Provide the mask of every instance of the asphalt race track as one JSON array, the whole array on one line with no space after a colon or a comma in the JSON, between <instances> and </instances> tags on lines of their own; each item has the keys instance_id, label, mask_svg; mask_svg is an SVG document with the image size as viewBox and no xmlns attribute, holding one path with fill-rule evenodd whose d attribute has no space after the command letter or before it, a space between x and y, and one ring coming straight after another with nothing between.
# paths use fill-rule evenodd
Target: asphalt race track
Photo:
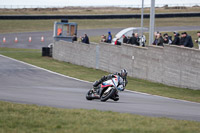
<instances>
[{"instance_id":1,"label":"asphalt race track","mask_svg":"<svg viewBox=\"0 0 200 133\"><path fill-rule=\"evenodd\" d=\"M42 32L30 32L18 33L0 34L0 47L19 48L38 49L40 49L47 46L51 43L53 42L53 31L46 31ZM79 37L84 35L84 33L87 33L89 37L94 36L99 36L99 39L101 39L100 36L104 34L105 35L107 35L108 31L112 31L111 32L113 35L117 33L123 29L123 28L108 29L104 28L106 29L90 29L78 30L78 37ZM156 27L155 31L164 31L168 32L179 31L187 31L200 30L200 26L184 26L178 27L172 26L170 27ZM16 36L18 39L18 43L15 43L14 40ZM30 42L28 41L29 37L32 37L32 42ZM44 38L44 42L41 42L41 37L43 36ZM6 39L6 43L3 43L3 38L5 37ZM138 32L137 30L136 32Z\"/></svg>"},{"instance_id":2,"label":"asphalt race track","mask_svg":"<svg viewBox=\"0 0 200 133\"><path fill-rule=\"evenodd\" d=\"M76 108L91 109L106 110L125 113L130 113L148 116L161 117L167 117L176 119L187 120L200 121L200 103L189 102L185 101L144 94L132 92L120 92L120 100L117 102L110 100L106 102L101 102L97 100L91 101L87 101L84 96L92 84L88 82L81 81L71 78L56 74L43 69L26 64L0 55L0 101L8 101L20 103L33 104L63 108Z\"/></svg>"}]
</instances>

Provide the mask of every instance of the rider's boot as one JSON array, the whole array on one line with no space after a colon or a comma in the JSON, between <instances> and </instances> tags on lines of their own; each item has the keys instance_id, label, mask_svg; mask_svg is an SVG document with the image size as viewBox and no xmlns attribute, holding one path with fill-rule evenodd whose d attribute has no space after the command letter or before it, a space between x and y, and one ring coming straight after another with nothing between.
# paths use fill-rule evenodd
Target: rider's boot
<instances>
[{"instance_id":1,"label":"rider's boot","mask_svg":"<svg viewBox=\"0 0 200 133\"><path fill-rule=\"evenodd\" d=\"M93 88L92 89L94 93L98 88L99 82L97 81L96 80L93 84Z\"/></svg>"},{"instance_id":2,"label":"rider's boot","mask_svg":"<svg viewBox=\"0 0 200 133\"><path fill-rule=\"evenodd\" d=\"M99 87L97 86L102 83L99 81L95 81L93 84L93 87L94 89Z\"/></svg>"},{"instance_id":3,"label":"rider's boot","mask_svg":"<svg viewBox=\"0 0 200 133\"><path fill-rule=\"evenodd\" d=\"M115 94L115 98L119 98L119 95L117 94Z\"/></svg>"},{"instance_id":4,"label":"rider's boot","mask_svg":"<svg viewBox=\"0 0 200 133\"><path fill-rule=\"evenodd\" d=\"M93 85L93 88L91 89L93 93L93 96L98 97L100 97L98 92L99 88L99 87L96 83L99 81L95 81ZM95 85L94 86L94 84L95 84ZM96 87L96 85L97 85L97 86Z\"/></svg>"},{"instance_id":5,"label":"rider's boot","mask_svg":"<svg viewBox=\"0 0 200 133\"><path fill-rule=\"evenodd\" d=\"M93 84L93 87L97 87L102 83L105 81L106 81L106 77L104 75L99 81L95 81Z\"/></svg>"}]
</instances>

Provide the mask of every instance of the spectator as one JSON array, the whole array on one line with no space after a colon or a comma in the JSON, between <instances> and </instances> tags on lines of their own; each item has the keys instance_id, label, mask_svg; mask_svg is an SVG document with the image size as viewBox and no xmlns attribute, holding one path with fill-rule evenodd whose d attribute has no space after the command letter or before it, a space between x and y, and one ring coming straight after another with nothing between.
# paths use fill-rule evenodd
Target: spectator
<instances>
[{"instance_id":1,"label":"spectator","mask_svg":"<svg viewBox=\"0 0 200 133\"><path fill-rule=\"evenodd\" d=\"M171 44L172 43L171 36L167 36L169 35L166 33L163 35L164 39L163 37L164 41L164 44Z\"/></svg>"},{"instance_id":2,"label":"spectator","mask_svg":"<svg viewBox=\"0 0 200 133\"><path fill-rule=\"evenodd\" d=\"M181 45L185 45L183 46L186 47L192 48L193 46L193 44L191 36L187 35L187 33L185 32L183 32L182 35L183 40L181 41Z\"/></svg>"},{"instance_id":3,"label":"spectator","mask_svg":"<svg viewBox=\"0 0 200 133\"><path fill-rule=\"evenodd\" d=\"M62 28L58 28L57 31L57 36L61 36L62 34Z\"/></svg>"},{"instance_id":4,"label":"spectator","mask_svg":"<svg viewBox=\"0 0 200 133\"><path fill-rule=\"evenodd\" d=\"M164 41L164 40L161 33L158 33L157 36L157 44L155 45L160 46L165 46L163 45Z\"/></svg>"},{"instance_id":5,"label":"spectator","mask_svg":"<svg viewBox=\"0 0 200 133\"><path fill-rule=\"evenodd\" d=\"M134 33L132 33L132 37L129 39L128 44L136 45L137 43L137 38L136 38Z\"/></svg>"},{"instance_id":6,"label":"spectator","mask_svg":"<svg viewBox=\"0 0 200 133\"><path fill-rule=\"evenodd\" d=\"M157 34L160 32L158 31L154 33L155 39L152 44L152 45L156 45L158 40L157 38Z\"/></svg>"},{"instance_id":7,"label":"spectator","mask_svg":"<svg viewBox=\"0 0 200 133\"><path fill-rule=\"evenodd\" d=\"M200 31L197 32L198 39L194 41L199 44L198 45L198 46L200 50Z\"/></svg>"},{"instance_id":8,"label":"spectator","mask_svg":"<svg viewBox=\"0 0 200 133\"><path fill-rule=\"evenodd\" d=\"M119 38L117 38L115 42L115 45L121 45L121 42L119 42Z\"/></svg>"},{"instance_id":9,"label":"spectator","mask_svg":"<svg viewBox=\"0 0 200 133\"><path fill-rule=\"evenodd\" d=\"M128 38L124 35L122 36L123 38L123 43L127 43L128 42Z\"/></svg>"},{"instance_id":10,"label":"spectator","mask_svg":"<svg viewBox=\"0 0 200 133\"><path fill-rule=\"evenodd\" d=\"M146 39L145 35L142 35L140 38L140 44L141 42L140 46L145 47Z\"/></svg>"},{"instance_id":11,"label":"spectator","mask_svg":"<svg viewBox=\"0 0 200 133\"><path fill-rule=\"evenodd\" d=\"M81 37L81 42L84 43L89 44L89 39L86 33L84 37Z\"/></svg>"},{"instance_id":12,"label":"spectator","mask_svg":"<svg viewBox=\"0 0 200 133\"><path fill-rule=\"evenodd\" d=\"M128 44L131 37L129 35L127 38L127 44Z\"/></svg>"},{"instance_id":13,"label":"spectator","mask_svg":"<svg viewBox=\"0 0 200 133\"><path fill-rule=\"evenodd\" d=\"M111 43L112 41L112 36L110 30L108 33L107 43Z\"/></svg>"},{"instance_id":14,"label":"spectator","mask_svg":"<svg viewBox=\"0 0 200 133\"><path fill-rule=\"evenodd\" d=\"M181 33L180 44L182 46L183 46L185 39L184 34Z\"/></svg>"},{"instance_id":15,"label":"spectator","mask_svg":"<svg viewBox=\"0 0 200 133\"><path fill-rule=\"evenodd\" d=\"M174 32L174 41L173 39L172 44L176 45L180 45L180 37L179 39L180 34L178 32Z\"/></svg>"},{"instance_id":16,"label":"spectator","mask_svg":"<svg viewBox=\"0 0 200 133\"><path fill-rule=\"evenodd\" d=\"M166 44L169 44L168 34L166 32L163 36L164 42L162 43Z\"/></svg>"},{"instance_id":17,"label":"spectator","mask_svg":"<svg viewBox=\"0 0 200 133\"><path fill-rule=\"evenodd\" d=\"M72 38L72 42L77 41L77 37L75 33Z\"/></svg>"},{"instance_id":18,"label":"spectator","mask_svg":"<svg viewBox=\"0 0 200 133\"><path fill-rule=\"evenodd\" d=\"M135 33L136 41L136 45L139 46L140 44L140 39L138 33Z\"/></svg>"},{"instance_id":19,"label":"spectator","mask_svg":"<svg viewBox=\"0 0 200 133\"><path fill-rule=\"evenodd\" d=\"M101 42L106 42L106 37L107 36L103 35L101 37Z\"/></svg>"}]
</instances>

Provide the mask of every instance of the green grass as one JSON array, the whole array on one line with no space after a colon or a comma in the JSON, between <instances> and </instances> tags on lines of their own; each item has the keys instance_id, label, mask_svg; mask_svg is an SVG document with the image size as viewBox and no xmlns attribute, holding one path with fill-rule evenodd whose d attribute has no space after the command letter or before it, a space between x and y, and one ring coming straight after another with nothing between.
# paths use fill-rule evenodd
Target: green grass
<instances>
[{"instance_id":1,"label":"green grass","mask_svg":"<svg viewBox=\"0 0 200 133\"><path fill-rule=\"evenodd\" d=\"M92 82L99 79L104 75L105 75L109 74L107 72L90 68L87 68L82 66L74 65L69 63L57 61L47 57L42 57L40 52L38 51L40 50L29 50L25 49L25 52L21 52L19 51L24 51L24 49L16 49L4 48L0 48L0 54L1 54L20 60L34 65L54 71L62 74L81 79L83 80L92 81ZM157 95L180 99L197 102L200 102L200 90L195 90L180 88L165 85L151 82L145 80L128 77L129 82L126 89Z\"/></svg>"},{"instance_id":2,"label":"green grass","mask_svg":"<svg viewBox=\"0 0 200 133\"><path fill-rule=\"evenodd\" d=\"M53 25L55 20L0 20L0 33L11 33L24 32L45 31L53 30Z\"/></svg>"},{"instance_id":3,"label":"green grass","mask_svg":"<svg viewBox=\"0 0 200 133\"><path fill-rule=\"evenodd\" d=\"M171 133L200 133L200 122L187 121L181 120L176 120L165 118L155 118L129 114L123 113L119 113L108 111L103 111L105 112L95 110L73 109L61 109L57 108L32 105L18 104L11 103L5 102L0 101L0 132L5 133L10 133L8 132L17 133L56 133L54 132L63 133L106 133L104 132L111 133Z\"/></svg>"},{"instance_id":4,"label":"green grass","mask_svg":"<svg viewBox=\"0 0 200 133\"><path fill-rule=\"evenodd\" d=\"M14 33L21 32L45 31L49 31L53 30L53 27L54 21L61 21L59 20L0 20L0 33L11 33L16 32ZM78 29L100 29L105 28L109 29L116 28L137 27L140 27L140 19L93 19L91 20L70 20L70 22L74 22L78 23ZM200 17L193 17L189 18L158 18L155 23L157 27L168 26L198 26L200 25L199 20L200 22ZM145 27L149 27L149 19L144 19L144 25Z\"/></svg>"}]
</instances>

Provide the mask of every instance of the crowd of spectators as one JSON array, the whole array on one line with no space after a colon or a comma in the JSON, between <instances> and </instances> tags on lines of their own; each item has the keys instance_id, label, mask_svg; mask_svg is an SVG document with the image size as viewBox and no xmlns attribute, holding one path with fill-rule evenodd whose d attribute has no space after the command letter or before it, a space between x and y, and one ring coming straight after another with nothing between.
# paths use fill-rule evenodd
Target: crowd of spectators
<instances>
[{"instance_id":1,"label":"crowd of spectators","mask_svg":"<svg viewBox=\"0 0 200 133\"><path fill-rule=\"evenodd\" d=\"M140 39L138 35L138 33L133 33L131 37L128 37L124 35L122 36L123 38L123 42L120 42L119 39L115 39L117 40L113 43L116 45L121 45L121 43L125 43L139 46L140 44ZM111 32L108 32L108 37L107 39L105 35L102 35L101 37L101 42L110 43L112 43L112 36Z\"/></svg>"},{"instance_id":2,"label":"crowd of spectators","mask_svg":"<svg viewBox=\"0 0 200 133\"><path fill-rule=\"evenodd\" d=\"M158 32L155 32L155 39L153 43L151 44L159 46L164 46L164 44L168 44L173 45L182 46L190 48L193 48L194 44L193 43L192 38L191 36L186 33L188 32L182 32L180 37L180 34L177 32L173 32L174 36L173 38L174 38L172 41L172 36L169 36L166 32L162 37L162 33Z\"/></svg>"},{"instance_id":3,"label":"crowd of spectators","mask_svg":"<svg viewBox=\"0 0 200 133\"><path fill-rule=\"evenodd\" d=\"M152 44L153 45L160 46L164 46L165 44L181 46L191 48L195 47L194 46L191 36L186 33L188 32L182 32L180 35L177 31L173 32L173 37L168 35L168 33L163 34L158 31L153 35L155 35L155 39ZM121 45L121 43L124 43L139 46L145 46L145 41L142 45L141 42L141 37L139 37L138 33L132 33L132 36L130 37L128 37L124 35L122 36L123 40L123 42L120 42L119 39L115 39L117 40L113 43L116 45ZM113 38L111 33L109 30L108 35L108 37L107 37L104 35L101 36L101 42L110 43L112 43L112 38ZM84 43L89 44L89 38L86 33L84 36L85 37L80 37L81 42ZM197 33L198 39L194 41L198 44L200 50L200 31L198 31ZM73 37L73 41L77 41L77 38L75 34Z\"/></svg>"},{"instance_id":4,"label":"crowd of spectators","mask_svg":"<svg viewBox=\"0 0 200 133\"><path fill-rule=\"evenodd\" d=\"M124 35L122 36L123 40L123 43L134 45L139 46L143 46L144 48L145 44L146 40L145 41L145 36L139 37L138 33L132 33L132 35L130 38L128 35L128 37Z\"/></svg>"}]
</instances>

